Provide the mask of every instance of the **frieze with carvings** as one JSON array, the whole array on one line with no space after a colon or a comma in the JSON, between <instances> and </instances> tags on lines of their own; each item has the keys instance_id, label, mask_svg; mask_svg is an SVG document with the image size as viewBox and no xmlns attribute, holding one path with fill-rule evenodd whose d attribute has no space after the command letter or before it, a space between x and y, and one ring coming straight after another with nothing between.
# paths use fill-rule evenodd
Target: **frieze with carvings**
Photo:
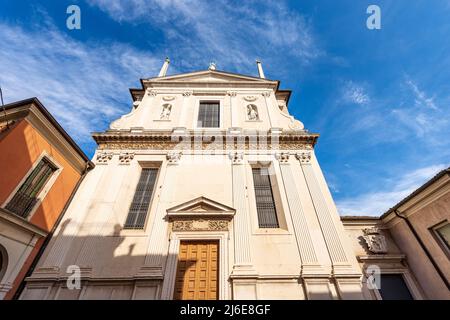
<instances>
[{"instance_id":1,"label":"frieze with carvings","mask_svg":"<svg viewBox=\"0 0 450 320\"><path fill-rule=\"evenodd\" d=\"M229 226L229 221L225 220L215 219L200 219L194 220L181 220L173 221L172 226L172 231L227 231Z\"/></svg>"}]
</instances>

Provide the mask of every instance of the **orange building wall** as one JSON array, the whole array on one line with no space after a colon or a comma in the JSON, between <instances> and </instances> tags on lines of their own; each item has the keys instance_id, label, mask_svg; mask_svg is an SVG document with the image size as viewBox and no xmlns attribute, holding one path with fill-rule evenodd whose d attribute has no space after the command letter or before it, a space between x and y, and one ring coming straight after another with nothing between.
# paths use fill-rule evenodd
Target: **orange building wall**
<instances>
[{"instance_id":1,"label":"orange building wall","mask_svg":"<svg viewBox=\"0 0 450 320\"><path fill-rule=\"evenodd\" d=\"M59 153L57 149L50 144L26 119L22 119L19 123L0 140L0 204L3 204L8 197L14 190L30 169L39 156L45 151L61 165L63 169L40 205L31 218L30 222L43 229L49 231L51 230L81 176L81 174Z\"/></svg>"}]
</instances>

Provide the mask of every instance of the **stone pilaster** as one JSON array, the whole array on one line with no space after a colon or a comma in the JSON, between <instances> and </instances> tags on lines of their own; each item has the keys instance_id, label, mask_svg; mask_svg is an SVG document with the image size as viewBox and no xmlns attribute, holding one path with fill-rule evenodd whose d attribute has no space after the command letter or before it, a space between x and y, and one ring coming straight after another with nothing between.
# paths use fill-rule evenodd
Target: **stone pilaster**
<instances>
[{"instance_id":1,"label":"stone pilaster","mask_svg":"<svg viewBox=\"0 0 450 320\"><path fill-rule=\"evenodd\" d=\"M234 231L233 229L234 245L234 264L232 273L232 277L244 277L256 274L252 263L250 245L250 238L251 232L249 220L249 213L247 205L245 167L242 152L231 152L230 156L232 163L232 177L233 199L233 206L236 211L233 221Z\"/></svg>"},{"instance_id":2,"label":"stone pilaster","mask_svg":"<svg viewBox=\"0 0 450 320\"><path fill-rule=\"evenodd\" d=\"M279 160L282 177L290 211L298 248L302 263L302 268L309 265L318 266L318 260L316 256L312 239L307 222L307 221L300 198L299 194L289 160L289 153L283 153L278 156Z\"/></svg>"}]
</instances>

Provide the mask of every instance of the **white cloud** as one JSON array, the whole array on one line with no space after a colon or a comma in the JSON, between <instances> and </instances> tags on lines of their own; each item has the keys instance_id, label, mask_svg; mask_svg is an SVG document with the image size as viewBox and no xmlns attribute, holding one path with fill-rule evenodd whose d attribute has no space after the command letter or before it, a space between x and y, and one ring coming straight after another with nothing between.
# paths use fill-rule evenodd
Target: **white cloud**
<instances>
[{"instance_id":1,"label":"white cloud","mask_svg":"<svg viewBox=\"0 0 450 320\"><path fill-rule=\"evenodd\" d=\"M170 53L171 60L187 69L201 66L205 68L210 60L215 60L219 69L223 69L232 67L244 73L256 73L255 58L261 58L266 65L284 65L288 68L298 64L307 63L321 54L316 45L308 22L305 17L292 11L281 1L276 1L264 3L255 1L226 2L221 0L215 1L170 1L154 0L150 1L140 0L89 0L90 4L96 6L110 15L115 21L131 23L147 23L161 30L165 36L165 50ZM294 61L289 67L286 62L289 58Z\"/></svg>"},{"instance_id":2,"label":"white cloud","mask_svg":"<svg viewBox=\"0 0 450 320\"><path fill-rule=\"evenodd\" d=\"M91 141L89 132L105 129L111 120L129 111L131 104L128 88L136 86L140 77L155 74L161 64L160 57L156 59L146 53L121 43L82 43L57 30L50 21L46 21L32 30L0 23L0 39L2 39L2 47L0 51L0 83L3 88L6 103L34 96L38 97L69 133L73 137L79 142L84 143Z\"/></svg>"},{"instance_id":3,"label":"white cloud","mask_svg":"<svg viewBox=\"0 0 450 320\"><path fill-rule=\"evenodd\" d=\"M405 174L399 178L397 182L394 183L390 189L387 182L384 185L385 190L378 191L362 194L352 198L344 199L337 201L337 206L341 215L362 215L379 216L392 207L427 181L440 171L449 165L438 164L415 170Z\"/></svg>"},{"instance_id":4,"label":"white cloud","mask_svg":"<svg viewBox=\"0 0 450 320\"><path fill-rule=\"evenodd\" d=\"M347 81L344 86L342 94L343 96L344 101L347 102L353 103L358 105L362 105L366 104L370 102L370 98L364 87L355 83L352 81Z\"/></svg>"}]
</instances>

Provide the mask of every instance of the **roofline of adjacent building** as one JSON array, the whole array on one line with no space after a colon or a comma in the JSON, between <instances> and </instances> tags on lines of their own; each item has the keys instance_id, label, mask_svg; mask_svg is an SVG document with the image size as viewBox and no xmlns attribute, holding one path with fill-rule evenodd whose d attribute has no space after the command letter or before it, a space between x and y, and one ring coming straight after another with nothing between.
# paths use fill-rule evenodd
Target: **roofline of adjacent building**
<instances>
[{"instance_id":1,"label":"roofline of adjacent building","mask_svg":"<svg viewBox=\"0 0 450 320\"><path fill-rule=\"evenodd\" d=\"M50 113L40 101L37 97L30 98L6 104L1 109L7 110L11 110L16 108L23 107L29 105L30 107L33 105L37 107L38 109L45 117L57 130L64 138L70 145L81 157L87 164L91 169L95 166L77 144ZM2 113L0 117L1 118L5 116Z\"/></svg>"},{"instance_id":2,"label":"roofline of adjacent building","mask_svg":"<svg viewBox=\"0 0 450 320\"><path fill-rule=\"evenodd\" d=\"M446 175L450 175L450 167L447 168L442 170L438 173L432 178L421 186L399 202L380 216L380 220L386 217L393 212L397 210L402 206L412 199L418 195L437 181Z\"/></svg>"}]
</instances>

